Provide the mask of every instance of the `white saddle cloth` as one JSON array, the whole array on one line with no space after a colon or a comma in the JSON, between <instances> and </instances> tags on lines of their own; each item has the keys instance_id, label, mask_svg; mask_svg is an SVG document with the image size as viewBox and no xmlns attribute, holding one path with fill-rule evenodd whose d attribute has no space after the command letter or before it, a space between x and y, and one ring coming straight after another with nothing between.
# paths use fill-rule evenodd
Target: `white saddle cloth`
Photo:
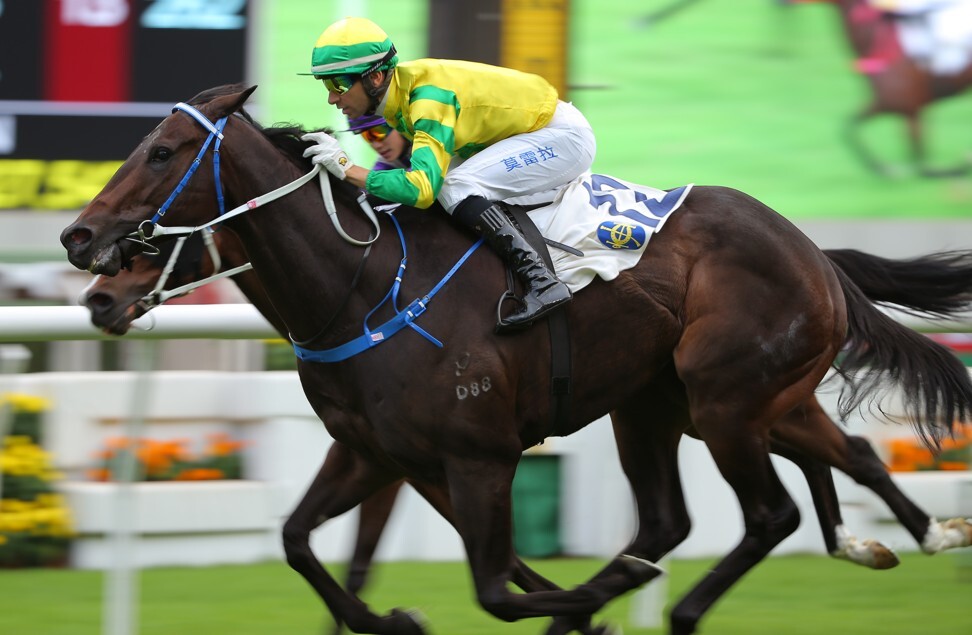
<instances>
[{"instance_id":1,"label":"white saddle cloth","mask_svg":"<svg viewBox=\"0 0 972 635\"><path fill-rule=\"evenodd\" d=\"M583 257L550 245L550 254L558 275L574 293L583 288L597 276L609 281L617 277L619 273L636 265L644 253L649 240L681 205L692 188L691 184L667 191L631 183L605 175L585 173L564 187L551 205L531 211L529 215L544 237L581 251Z\"/></svg>"}]
</instances>

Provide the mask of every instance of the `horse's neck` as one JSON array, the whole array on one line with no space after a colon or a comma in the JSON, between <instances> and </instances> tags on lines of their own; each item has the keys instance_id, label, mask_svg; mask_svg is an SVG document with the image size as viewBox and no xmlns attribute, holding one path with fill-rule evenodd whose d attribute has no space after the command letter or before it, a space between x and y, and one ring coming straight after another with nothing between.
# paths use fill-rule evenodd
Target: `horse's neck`
<instances>
[{"instance_id":1,"label":"horse's neck","mask_svg":"<svg viewBox=\"0 0 972 635\"><path fill-rule=\"evenodd\" d=\"M254 271L248 270L231 277L233 281L244 295L284 338L288 337L287 332L283 321L274 308L272 303L257 275ZM217 245L223 264L223 269L227 270L247 264L249 260L241 240L231 231L226 230L217 233Z\"/></svg>"},{"instance_id":2,"label":"horse's neck","mask_svg":"<svg viewBox=\"0 0 972 635\"><path fill-rule=\"evenodd\" d=\"M267 296L289 332L297 339L314 337L330 319L346 297L363 250L344 242L328 221L317 180L264 207L253 210L229 221L239 238ZM245 201L275 189L299 177L302 173L261 135L254 131L266 147L252 148L246 152L224 157L226 193L235 201ZM360 214L350 207L354 204L342 183L332 183L335 202L341 221L350 235L368 236L368 229ZM348 315L364 315L362 293L375 293L365 282L348 300ZM346 320L337 326L349 326Z\"/></svg>"}]
</instances>

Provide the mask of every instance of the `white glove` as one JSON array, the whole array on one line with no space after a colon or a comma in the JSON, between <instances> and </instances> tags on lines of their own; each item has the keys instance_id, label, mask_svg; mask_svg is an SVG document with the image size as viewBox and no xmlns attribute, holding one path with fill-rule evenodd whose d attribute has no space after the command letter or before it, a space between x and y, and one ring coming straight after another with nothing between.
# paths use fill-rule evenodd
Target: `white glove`
<instances>
[{"instance_id":1,"label":"white glove","mask_svg":"<svg viewBox=\"0 0 972 635\"><path fill-rule=\"evenodd\" d=\"M303 157L310 157L313 163L321 165L336 177L342 180L346 179L346 172L354 165L335 138L324 132L314 132L305 134L300 138L304 141L317 143L304 150Z\"/></svg>"}]
</instances>

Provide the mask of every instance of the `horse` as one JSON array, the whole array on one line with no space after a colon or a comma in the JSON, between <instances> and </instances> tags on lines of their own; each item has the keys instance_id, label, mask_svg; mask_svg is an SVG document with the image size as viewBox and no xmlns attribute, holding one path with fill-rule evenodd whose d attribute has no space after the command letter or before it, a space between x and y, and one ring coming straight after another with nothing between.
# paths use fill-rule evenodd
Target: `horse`
<instances>
[{"instance_id":1,"label":"horse","mask_svg":"<svg viewBox=\"0 0 972 635\"><path fill-rule=\"evenodd\" d=\"M551 427L547 336L539 327L508 337L494 337L492 300L505 286L501 263L490 255L469 250L474 238L427 212L404 208L377 221L386 234L401 229L401 239L375 241L368 257L343 235L367 236L373 228L353 211L358 193L349 184L327 177L334 205L348 230L328 231L320 221L320 193L303 187L253 213L260 195L297 178L310 167L295 132L264 129L237 114L255 87L231 86L205 91L161 122L61 237L73 265L113 276L144 246L146 221L158 210L201 146L205 152L214 134L233 141L221 149L222 178L202 171L168 211L171 221L197 225L217 218L219 194L238 207L224 225L237 233L270 299L292 338L315 350L330 349L359 335L364 317L393 289L413 298L407 324L421 316L421 331L408 328L355 356L333 363L297 362L306 397L336 442L303 499L283 527L286 561L305 578L335 616L358 633L424 633L414 616L397 609L381 617L340 587L309 549L309 531L401 478L448 492L453 522L463 539L480 606L503 621L555 615L548 633L569 633L613 598L660 575L656 562L686 537L690 523L681 490L675 452L682 434L692 423L738 497L745 521L744 540L672 609L669 620L673 634L693 633L711 605L797 527L800 516L769 461L770 430L809 398L848 341L838 370L851 381L842 409L850 412L882 386L900 387L912 422L931 445L968 417L972 386L964 366L946 349L888 319L793 225L751 196L726 187L695 187L637 265L611 282L595 280L568 305L574 375L567 423ZM510 486L522 450L550 436L570 434L605 414L611 415L621 462L634 492L639 523L636 536L623 552L586 583L575 588L514 594L505 586L517 573L511 533ZM940 523L916 509L906 526L925 551L932 553L972 542L972 524L960 518ZM839 442L822 448L812 436L804 441L815 460L847 465L858 448ZM465 253L468 259L432 303L427 294ZM456 398L455 385L473 381L484 387L472 400ZM882 467L859 475L877 491L888 475ZM409 260L409 275L394 281L408 246L422 254ZM401 318L406 312L384 306L376 319ZM432 333L445 342L440 348L425 338Z\"/></svg>"},{"instance_id":2,"label":"horse","mask_svg":"<svg viewBox=\"0 0 972 635\"><path fill-rule=\"evenodd\" d=\"M924 110L932 104L946 98L959 95L972 85L972 62L953 75L936 75L901 51L892 17L871 6L867 0L790 0L794 3L807 2L827 2L836 6L840 12L845 31L851 47L859 62L859 70L866 75L871 91L871 101L849 120L845 128L845 138L852 150L869 170L891 177L895 171L881 162L867 146L861 137L862 127L870 119L881 114L891 114L903 117L908 127L910 158L921 175L931 177L954 176L966 173L970 170L970 161L950 169L936 169L928 166L921 116ZM860 67L860 60L879 60L879 66Z\"/></svg>"},{"instance_id":3,"label":"horse","mask_svg":"<svg viewBox=\"0 0 972 635\"><path fill-rule=\"evenodd\" d=\"M972 301L972 252L958 252L901 260L890 260L851 249L826 250L822 252L852 279L871 300L928 317L939 318L953 317L967 311ZM158 254L141 254L133 258L130 269L110 278L97 276L78 301L89 309L93 324L111 334L123 335L132 323L154 305L142 301L150 300L165 266L173 261L166 288L206 281L216 270L199 232L188 237L188 247L173 255L173 242L162 244ZM825 541L831 556L876 569L890 568L900 563L894 553L876 540L856 540L843 523L831 473L827 467L799 452L799 448L790 449L778 439L771 439L771 451L792 458L806 476ZM366 583L376 548L404 481L400 481L373 495L361 504L355 543L344 586L351 595L359 595ZM283 337L288 337L280 320L253 271L243 271L232 278L247 297ZM233 270L249 263L243 246L230 229L213 234L222 265ZM826 416L813 396L805 405L800 417L784 417L776 426L803 426L803 413L813 413L813 422L822 422ZM873 452L865 450L859 454L860 464L874 470L876 458ZM823 440L845 437L831 420L828 434L815 435ZM867 449L867 441L857 436L843 441ZM907 499L891 482L886 489L896 497ZM897 509L917 508L913 502ZM334 634L342 632L342 625L338 623ZM697 437L692 429L687 434Z\"/></svg>"}]
</instances>

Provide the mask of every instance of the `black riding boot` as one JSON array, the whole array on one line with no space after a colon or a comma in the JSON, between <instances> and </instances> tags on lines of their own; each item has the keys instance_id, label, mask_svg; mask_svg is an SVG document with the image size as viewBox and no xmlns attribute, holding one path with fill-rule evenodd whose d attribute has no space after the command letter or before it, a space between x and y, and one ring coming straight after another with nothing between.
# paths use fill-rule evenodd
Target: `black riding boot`
<instances>
[{"instance_id":1,"label":"black riding boot","mask_svg":"<svg viewBox=\"0 0 972 635\"><path fill-rule=\"evenodd\" d=\"M472 197L460 203L453 215L462 224L471 228L484 237L486 242L520 277L528 288L521 301L524 309L503 319L496 327L496 333L504 333L526 328L539 318L572 299L570 289L548 269L541 257L513 224L499 205L478 197Z\"/></svg>"}]
</instances>

